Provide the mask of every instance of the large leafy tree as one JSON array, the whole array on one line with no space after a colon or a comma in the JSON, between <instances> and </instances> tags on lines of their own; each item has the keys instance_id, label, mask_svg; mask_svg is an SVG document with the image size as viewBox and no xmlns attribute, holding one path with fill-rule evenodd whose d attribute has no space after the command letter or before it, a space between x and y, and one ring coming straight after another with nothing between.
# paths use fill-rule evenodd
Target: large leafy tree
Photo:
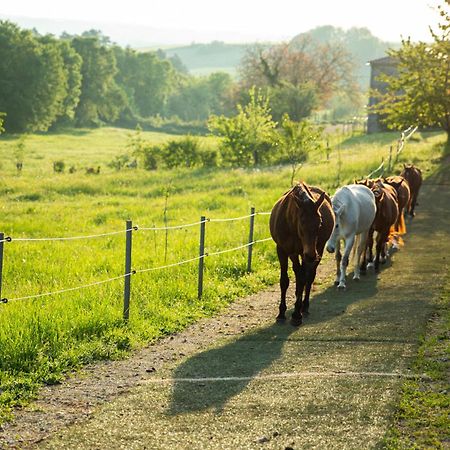
<instances>
[{"instance_id":1,"label":"large leafy tree","mask_svg":"<svg viewBox=\"0 0 450 450\"><path fill-rule=\"evenodd\" d=\"M137 52L129 48L123 49L117 46L113 49L117 62L117 67L118 71L115 78L117 82L126 93L132 110L141 117L147 117L162 113L167 102L168 97L174 88L175 78L175 72L170 62L166 60L161 59L156 52Z\"/></svg>"},{"instance_id":2,"label":"large leafy tree","mask_svg":"<svg viewBox=\"0 0 450 450\"><path fill-rule=\"evenodd\" d=\"M59 46L54 40L41 40L29 31L21 30L15 25L7 21L0 21L0 78L1 82L0 97L0 110L6 112L5 127L7 131L19 132L28 131L46 131L62 112L64 101L67 96L67 75L64 65L64 59Z\"/></svg>"},{"instance_id":3,"label":"large leafy tree","mask_svg":"<svg viewBox=\"0 0 450 450\"><path fill-rule=\"evenodd\" d=\"M62 119L73 119L75 115L75 111L80 99L81 92L82 78L81 72L82 62L81 56L79 55L71 45L69 41L63 40L59 40L57 41L64 63L64 68L66 75L66 86L67 92L63 102L60 115Z\"/></svg>"},{"instance_id":4,"label":"large leafy tree","mask_svg":"<svg viewBox=\"0 0 450 450\"><path fill-rule=\"evenodd\" d=\"M135 85L135 100L140 112L143 116L149 116L161 113L166 103L168 97L173 88L172 87L174 76L174 72L171 63L164 60L160 60L154 52L138 53L137 58L138 61L139 77Z\"/></svg>"},{"instance_id":5,"label":"large leafy tree","mask_svg":"<svg viewBox=\"0 0 450 450\"><path fill-rule=\"evenodd\" d=\"M80 56L71 45L69 40L61 39L55 39L51 34L38 38L41 43L56 46L62 58L63 70L63 79L61 79L61 87L64 87L64 99L59 103L60 109L58 112L58 119L63 121L73 119L75 114L75 110L79 102L81 91L81 85L82 79L81 70L82 60Z\"/></svg>"},{"instance_id":6,"label":"large leafy tree","mask_svg":"<svg viewBox=\"0 0 450 450\"><path fill-rule=\"evenodd\" d=\"M275 101L271 105L275 113L281 117L283 110L278 111L279 106L275 99L279 100L287 96L293 100L288 108L293 118L302 119L301 115L319 106L324 106L336 91L342 90L352 94L358 90L356 81L353 75L353 60L348 51L340 43L318 43L305 37L290 44L286 43L269 46L256 45L248 50L239 69L242 85L245 91L251 86L266 87L270 91L270 97ZM301 114L298 106L301 102L303 105Z\"/></svg>"},{"instance_id":7,"label":"large leafy tree","mask_svg":"<svg viewBox=\"0 0 450 450\"><path fill-rule=\"evenodd\" d=\"M184 120L206 120L211 114L218 115L227 115L232 111L232 106L230 100L230 94L233 84L231 77L227 74L218 72L211 74L207 77L181 76L176 90L169 99L166 111L169 116L175 115Z\"/></svg>"},{"instance_id":8,"label":"large leafy tree","mask_svg":"<svg viewBox=\"0 0 450 450\"><path fill-rule=\"evenodd\" d=\"M432 44L422 42L414 43L409 40L404 40L400 49L388 52L395 58L398 64L398 74L389 76L383 75L380 79L386 83L386 94L376 93L380 101L374 106L374 110L383 116L383 121L391 128L402 128L412 125L428 127L437 125L447 132L447 146L450 146L450 14L449 10L450 0L446 0L439 8L443 22L436 33L430 29L433 40Z\"/></svg>"},{"instance_id":9,"label":"large leafy tree","mask_svg":"<svg viewBox=\"0 0 450 450\"><path fill-rule=\"evenodd\" d=\"M117 72L116 60L112 49L102 44L98 37L75 37L72 41L72 45L83 60L81 69L82 77L82 82L80 99L75 114L76 121L78 125L96 125L100 122L111 122L117 119L122 111L126 108L127 104L125 93L117 85L114 78Z\"/></svg>"}]
</instances>

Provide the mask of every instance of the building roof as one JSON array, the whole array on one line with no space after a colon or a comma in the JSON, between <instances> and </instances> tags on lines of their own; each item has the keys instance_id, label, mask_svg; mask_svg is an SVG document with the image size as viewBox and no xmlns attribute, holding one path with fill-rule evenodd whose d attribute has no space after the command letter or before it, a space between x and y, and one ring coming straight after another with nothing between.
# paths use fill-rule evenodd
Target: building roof
<instances>
[{"instance_id":1,"label":"building roof","mask_svg":"<svg viewBox=\"0 0 450 450\"><path fill-rule=\"evenodd\" d=\"M371 60L368 63L371 65L386 65L393 64L395 65L397 63L396 58L395 58L391 56L386 56L377 59Z\"/></svg>"}]
</instances>

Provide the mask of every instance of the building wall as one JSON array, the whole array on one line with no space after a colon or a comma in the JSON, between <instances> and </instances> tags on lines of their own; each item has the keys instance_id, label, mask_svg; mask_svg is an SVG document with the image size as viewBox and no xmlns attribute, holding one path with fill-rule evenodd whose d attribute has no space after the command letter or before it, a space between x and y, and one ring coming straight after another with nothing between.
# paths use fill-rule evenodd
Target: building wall
<instances>
[{"instance_id":1,"label":"building wall","mask_svg":"<svg viewBox=\"0 0 450 450\"><path fill-rule=\"evenodd\" d=\"M381 58L376 60L370 61L371 70L370 85L370 90L376 90L382 93L386 93L386 84L377 79L381 74L394 75L397 73L397 64L394 58L388 56L388 57ZM381 123L379 114L369 112L368 116L367 129L368 134L384 131L387 129L385 125ZM369 97L369 108L377 103L377 99L371 96Z\"/></svg>"}]
</instances>

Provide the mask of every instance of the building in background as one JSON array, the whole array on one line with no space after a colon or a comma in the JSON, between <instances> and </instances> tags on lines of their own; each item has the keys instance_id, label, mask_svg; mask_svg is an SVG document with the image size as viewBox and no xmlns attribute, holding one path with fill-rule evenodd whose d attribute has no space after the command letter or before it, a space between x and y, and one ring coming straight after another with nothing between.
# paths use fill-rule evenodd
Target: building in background
<instances>
[{"instance_id":1,"label":"building in background","mask_svg":"<svg viewBox=\"0 0 450 450\"><path fill-rule=\"evenodd\" d=\"M397 63L396 59L390 56L384 57L369 61L371 69L370 84L371 93L374 89L383 94L386 93L386 84L378 79L381 74L394 75L397 73ZM367 134L388 130L387 129L386 125L381 122L379 113L370 112L370 109L369 109L367 127ZM369 98L369 108L376 104L378 100L371 94Z\"/></svg>"}]
</instances>

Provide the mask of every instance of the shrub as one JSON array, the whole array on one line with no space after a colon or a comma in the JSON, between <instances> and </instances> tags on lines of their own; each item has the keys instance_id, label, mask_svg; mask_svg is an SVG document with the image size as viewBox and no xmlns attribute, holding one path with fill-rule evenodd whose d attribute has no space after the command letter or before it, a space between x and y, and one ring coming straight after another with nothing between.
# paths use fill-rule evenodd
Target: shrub
<instances>
[{"instance_id":1,"label":"shrub","mask_svg":"<svg viewBox=\"0 0 450 450\"><path fill-rule=\"evenodd\" d=\"M125 167L125 165L129 164L131 160L131 159L130 155L125 153L114 157L114 159L106 165L118 171Z\"/></svg>"},{"instance_id":2,"label":"shrub","mask_svg":"<svg viewBox=\"0 0 450 450\"><path fill-rule=\"evenodd\" d=\"M193 167L200 162L200 152L198 139L188 136L180 140L176 140L168 141L163 148L162 157L165 164L168 168L173 168L182 166L187 167Z\"/></svg>"},{"instance_id":3,"label":"shrub","mask_svg":"<svg viewBox=\"0 0 450 450\"><path fill-rule=\"evenodd\" d=\"M217 167L218 165L218 157L219 155L217 150L213 149L206 149L200 152L200 159L203 167Z\"/></svg>"},{"instance_id":4,"label":"shrub","mask_svg":"<svg viewBox=\"0 0 450 450\"><path fill-rule=\"evenodd\" d=\"M55 173L63 173L65 169L65 164L63 160L58 160L53 162L53 169Z\"/></svg>"},{"instance_id":5,"label":"shrub","mask_svg":"<svg viewBox=\"0 0 450 450\"><path fill-rule=\"evenodd\" d=\"M141 151L139 155L141 159L143 168L146 170L156 170L158 167L159 160L161 156L162 150L160 146L154 145L149 145L142 147Z\"/></svg>"}]
</instances>

